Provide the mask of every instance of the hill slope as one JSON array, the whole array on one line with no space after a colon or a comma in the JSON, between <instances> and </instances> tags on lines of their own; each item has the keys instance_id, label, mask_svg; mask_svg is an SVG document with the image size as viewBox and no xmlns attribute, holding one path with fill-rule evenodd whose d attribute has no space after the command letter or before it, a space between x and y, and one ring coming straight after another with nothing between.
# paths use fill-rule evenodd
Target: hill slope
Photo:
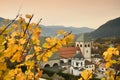
<instances>
[{"instance_id":1,"label":"hill slope","mask_svg":"<svg viewBox=\"0 0 120 80\"><path fill-rule=\"evenodd\" d=\"M110 37L120 37L120 17L109 21L102 25L96 30L92 32L91 32L90 36L92 36L92 38L97 38Z\"/></svg>"}]
</instances>

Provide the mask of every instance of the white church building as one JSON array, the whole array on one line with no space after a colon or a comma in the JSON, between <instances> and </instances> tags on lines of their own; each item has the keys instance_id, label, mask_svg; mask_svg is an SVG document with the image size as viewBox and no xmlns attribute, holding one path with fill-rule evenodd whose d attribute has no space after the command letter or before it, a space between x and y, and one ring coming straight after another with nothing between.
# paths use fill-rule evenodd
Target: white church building
<instances>
[{"instance_id":1,"label":"white church building","mask_svg":"<svg viewBox=\"0 0 120 80\"><path fill-rule=\"evenodd\" d=\"M96 67L95 66L91 61L91 51L92 43L90 39L87 34L81 34L77 39L75 43L75 46L80 48L80 51L76 51L76 53L71 60L71 62L70 73L74 75L79 76L82 70L87 69L88 70L92 70Z\"/></svg>"}]
</instances>

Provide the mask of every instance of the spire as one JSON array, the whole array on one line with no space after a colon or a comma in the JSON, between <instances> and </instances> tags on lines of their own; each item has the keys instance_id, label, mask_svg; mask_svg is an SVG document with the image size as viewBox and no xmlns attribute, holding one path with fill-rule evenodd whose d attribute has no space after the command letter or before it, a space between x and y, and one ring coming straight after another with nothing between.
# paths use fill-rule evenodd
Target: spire
<instances>
[{"instance_id":1,"label":"spire","mask_svg":"<svg viewBox=\"0 0 120 80\"><path fill-rule=\"evenodd\" d=\"M88 34L86 33L82 33L77 39L76 41L79 42L83 42L83 41L87 42L91 41L91 40Z\"/></svg>"}]
</instances>

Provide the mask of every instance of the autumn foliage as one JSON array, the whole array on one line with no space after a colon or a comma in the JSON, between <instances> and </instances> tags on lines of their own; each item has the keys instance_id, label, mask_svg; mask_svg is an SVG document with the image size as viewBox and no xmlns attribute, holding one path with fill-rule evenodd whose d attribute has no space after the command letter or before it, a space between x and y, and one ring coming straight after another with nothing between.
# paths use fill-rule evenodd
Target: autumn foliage
<instances>
[{"instance_id":1,"label":"autumn foliage","mask_svg":"<svg viewBox=\"0 0 120 80\"><path fill-rule=\"evenodd\" d=\"M0 28L0 80L37 80L41 77L42 73L42 71L39 66L38 62L41 61L48 61L49 57L51 57L54 53L55 52L61 47L67 45L65 44L71 43L74 37L72 33L70 32L68 33L62 30L57 31L56 36L54 37L50 37L46 38L46 42L42 45L40 45L40 40L41 28L39 24L40 23L42 19L40 19L40 20L37 24L32 22L31 21L34 15L30 15L28 13L25 17L27 18L20 17L22 16L17 15L15 19L11 21L6 25L3 24Z\"/></svg>"},{"instance_id":2,"label":"autumn foliage","mask_svg":"<svg viewBox=\"0 0 120 80\"><path fill-rule=\"evenodd\" d=\"M105 64L106 72L104 74L107 76L100 79L102 80L120 80L120 67L119 69L120 65L120 56L119 52L117 48L115 48L111 47L107 49L103 54L103 56ZM81 75L83 77L78 80L88 80L93 79L93 74L94 74L96 70L90 71L92 70L85 70L83 71L82 71ZM96 66L100 66L98 65L100 64L96 65Z\"/></svg>"}]
</instances>

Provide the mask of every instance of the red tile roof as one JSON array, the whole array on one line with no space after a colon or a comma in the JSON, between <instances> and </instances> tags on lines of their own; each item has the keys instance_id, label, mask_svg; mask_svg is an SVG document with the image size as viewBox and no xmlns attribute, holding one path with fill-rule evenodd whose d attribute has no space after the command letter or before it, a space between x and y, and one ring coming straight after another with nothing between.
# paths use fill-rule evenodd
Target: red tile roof
<instances>
[{"instance_id":1,"label":"red tile roof","mask_svg":"<svg viewBox=\"0 0 120 80\"><path fill-rule=\"evenodd\" d=\"M58 50L58 51L60 55L61 58L69 58L73 57L76 53L77 50L80 50L80 48L76 47L63 47Z\"/></svg>"}]
</instances>

